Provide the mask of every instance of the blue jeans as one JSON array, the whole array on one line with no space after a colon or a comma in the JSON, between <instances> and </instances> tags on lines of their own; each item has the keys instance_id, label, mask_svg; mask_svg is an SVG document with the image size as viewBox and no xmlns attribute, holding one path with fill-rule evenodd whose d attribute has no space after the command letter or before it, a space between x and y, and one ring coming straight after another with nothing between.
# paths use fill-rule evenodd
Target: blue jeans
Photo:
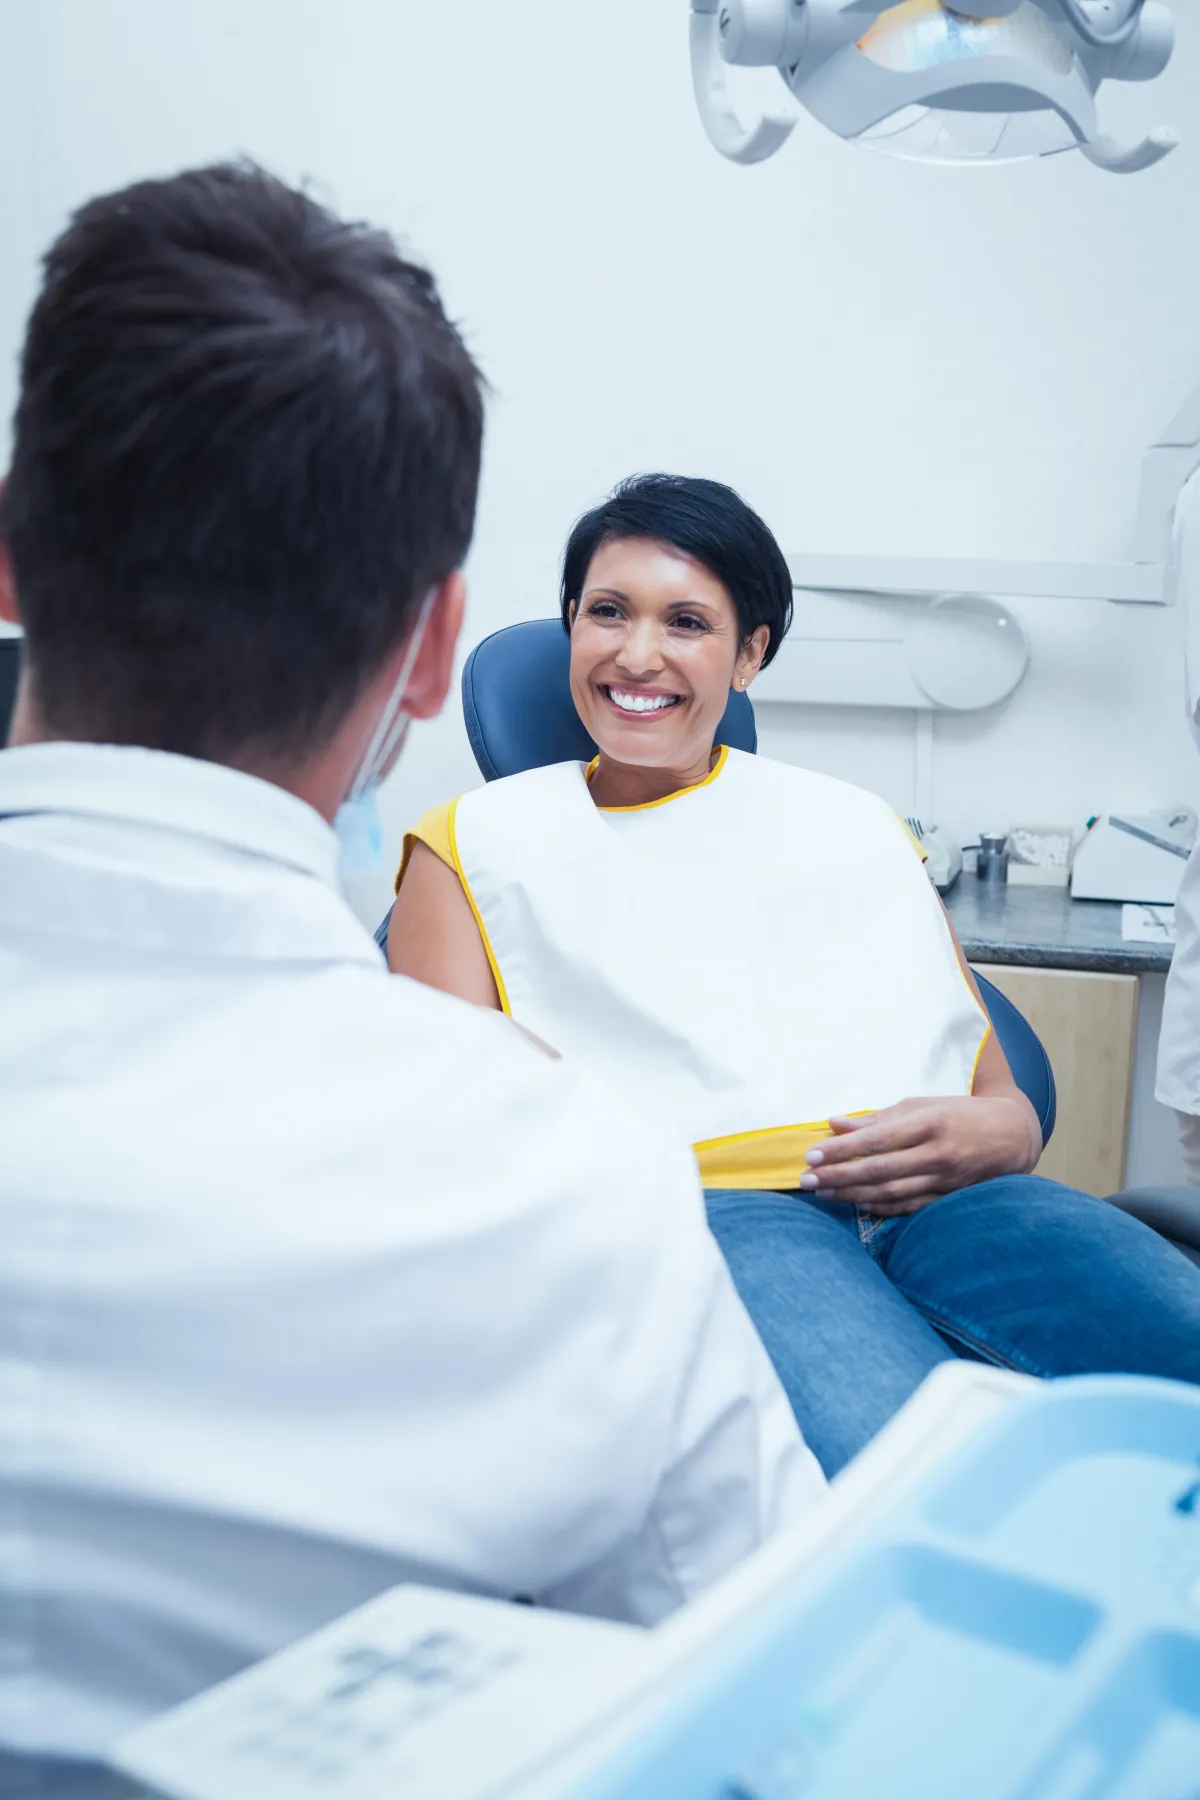
<instances>
[{"instance_id":1,"label":"blue jeans","mask_svg":"<svg viewBox=\"0 0 1200 1800\"><path fill-rule=\"evenodd\" d=\"M901 1218L877 1219L849 1205L791 1193L714 1190L706 1194L710 1226L785 1389L807 1441L829 1476L866 1444L938 1363L962 1356L1044 1377L1097 1372L1142 1373L1200 1383L1200 1269L1147 1227L1103 1201L1036 1176L1009 1176L960 1190Z\"/></svg>"}]
</instances>

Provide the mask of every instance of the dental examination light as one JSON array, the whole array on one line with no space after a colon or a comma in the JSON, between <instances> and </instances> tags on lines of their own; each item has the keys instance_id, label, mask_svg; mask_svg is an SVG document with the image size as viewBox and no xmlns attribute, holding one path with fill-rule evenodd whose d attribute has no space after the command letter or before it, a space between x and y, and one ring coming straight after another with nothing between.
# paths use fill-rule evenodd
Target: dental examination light
<instances>
[{"instance_id":1,"label":"dental examination light","mask_svg":"<svg viewBox=\"0 0 1200 1800\"><path fill-rule=\"evenodd\" d=\"M726 66L776 68L793 99L841 137L900 157L953 163L1008 162L1079 149L1099 169L1135 174L1161 160L1178 142L1173 132L1160 128L1139 142L1121 144L1099 130L1095 96L1104 81L1151 81L1166 68L1175 44L1170 8L1161 0L899 0L691 0L691 58L696 99L705 129L714 146L732 162L751 163L770 157L789 136L800 115L789 102L749 126L741 122L727 89Z\"/></svg>"}]
</instances>

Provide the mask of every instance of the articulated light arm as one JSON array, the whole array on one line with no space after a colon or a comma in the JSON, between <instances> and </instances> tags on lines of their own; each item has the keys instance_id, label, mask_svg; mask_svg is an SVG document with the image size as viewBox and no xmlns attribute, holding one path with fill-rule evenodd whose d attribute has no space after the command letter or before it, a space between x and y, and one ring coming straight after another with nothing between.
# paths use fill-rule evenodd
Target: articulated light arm
<instances>
[{"instance_id":1,"label":"articulated light arm","mask_svg":"<svg viewBox=\"0 0 1200 1800\"><path fill-rule=\"evenodd\" d=\"M798 120L795 111L785 115L765 114L754 126L746 127L738 117L728 92L725 63L720 52L719 0L693 0L690 33L692 77L696 101L705 131L716 149L729 160L744 165L768 159L786 142Z\"/></svg>"},{"instance_id":2,"label":"articulated light arm","mask_svg":"<svg viewBox=\"0 0 1200 1800\"><path fill-rule=\"evenodd\" d=\"M1105 172L1120 174L1137 174L1153 166L1170 154L1179 144L1178 134L1168 127L1159 127L1139 142L1124 145L1108 134L1093 139L1079 138L1078 147L1088 161Z\"/></svg>"},{"instance_id":3,"label":"articulated light arm","mask_svg":"<svg viewBox=\"0 0 1200 1800\"><path fill-rule=\"evenodd\" d=\"M1092 48L1110 50L1128 41L1138 31L1144 0L1127 0L1114 24L1104 29L1096 23L1081 0L1058 0L1063 12L1077 35Z\"/></svg>"}]
</instances>

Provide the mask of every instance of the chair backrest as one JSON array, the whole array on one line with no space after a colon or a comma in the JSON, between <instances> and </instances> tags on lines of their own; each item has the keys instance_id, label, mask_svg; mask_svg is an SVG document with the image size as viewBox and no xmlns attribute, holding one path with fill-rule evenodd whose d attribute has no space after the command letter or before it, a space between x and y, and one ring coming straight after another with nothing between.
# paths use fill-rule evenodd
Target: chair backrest
<instances>
[{"instance_id":1,"label":"chair backrest","mask_svg":"<svg viewBox=\"0 0 1200 1800\"><path fill-rule=\"evenodd\" d=\"M977 971L976 978L998 1040L1006 1056L1016 1085L1029 1100L1038 1116L1044 1145L1049 1143L1056 1121L1056 1090L1052 1066L1043 1045L1032 1027L1011 1001Z\"/></svg>"},{"instance_id":2,"label":"chair backrest","mask_svg":"<svg viewBox=\"0 0 1200 1800\"><path fill-rule=\"evenodd\" d=\"M570 643L559 618L525 622L493 633L472 650L464 668L462 682L463 711L469 742L482 775L489 781L538 767L571 760L590 762L597 752L574 707L569 688ZM757 752L757 737L753 710L746 693L732 693L716 741L750 753Z\"/></svg>"}]
</instances>

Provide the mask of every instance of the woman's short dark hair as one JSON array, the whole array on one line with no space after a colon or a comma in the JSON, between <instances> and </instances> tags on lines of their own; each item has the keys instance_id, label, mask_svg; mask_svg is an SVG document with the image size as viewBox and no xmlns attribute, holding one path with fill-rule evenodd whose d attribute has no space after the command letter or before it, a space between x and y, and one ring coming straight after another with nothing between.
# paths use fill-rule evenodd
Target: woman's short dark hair
<instances>
[{"instance_id":1,"label":"woman's short dark hair","mask_svg":"<svg viewBox=\"0 0 1200 1800\"><path fill-rule=\"evenodd\" d=\"M793 620L793 585L786 561L770 529L733 489L716 481L659 473L632 476L619 484L608 499L582 516L573 528L564 554L561 591L563 625L570 631L571 611L582 595L592 559L604 543L640 536L668 544L694 558L714 575L727 590L735 608L743 641L764 623L770 632L763 667L772 660Z\"/></svg>"},{"instance_id":2,"label":"woman's short dark hair","mask_svg":"<svg viewBox=\"0 0 1200 1800\"><path fill-rule=\"evenodd\" d=\"M10 478L0 509L0 529L11 555L35 701L50 727L72 737L142 745L225 761L247 747L292 754L325 742L368 680L406 636L424 593L463 562L472 536L483 425L482 381L425 268L405 259L387 234L343 219L254 165L234 163L143 182L85 205L50 250L25 340Z\"/></svg>"}]
</instances>

